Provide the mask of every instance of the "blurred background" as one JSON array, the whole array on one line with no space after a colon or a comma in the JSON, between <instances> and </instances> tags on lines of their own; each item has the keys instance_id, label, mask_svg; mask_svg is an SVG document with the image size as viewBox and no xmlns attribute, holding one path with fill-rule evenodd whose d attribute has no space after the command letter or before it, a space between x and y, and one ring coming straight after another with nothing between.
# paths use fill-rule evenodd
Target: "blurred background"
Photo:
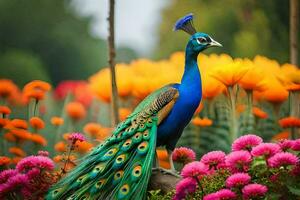
<instances>
[{"instance_id":1,"label":"blurred background","mask_svg":"<svg viewBox=\"0 0 300 200\"><path fill-rule=\"evenodd\" d=\"M191 0L187 1L177 0L162 1L158 0L123 0L116 2L116 33L117 61L127 63L136 58L143 57L154 59L165 59L173 52L184 49L188 36L182 32L174 33L172 30L174 22L180 17L190 12L195 13L195 27L200 31L207 32L223 44L224 48L211 50L218 53L226 53L234 57L247 57L252 58L256 55L260 54L276 60L280 63L289 62L289 1L271 0L260 1L256 0L229 0L225 1L209 0ZM108 24L106 19L108 14L108 1L101 0L0 0L0 77L12 79L17 85L21 86L33 79L41 79L56 85L63 80L75 80L86 79L101 69L107 66L107 46ZM208 55L211 51L206 51Z\"/></svg>"}]
</instances>

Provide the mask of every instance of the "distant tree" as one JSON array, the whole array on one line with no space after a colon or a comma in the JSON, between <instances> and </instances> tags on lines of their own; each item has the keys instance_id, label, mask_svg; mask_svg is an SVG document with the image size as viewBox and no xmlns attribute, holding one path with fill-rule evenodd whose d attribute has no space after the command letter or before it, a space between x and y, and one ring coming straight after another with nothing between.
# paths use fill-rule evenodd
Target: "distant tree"
<instances>
[{"instance_id":1,"label":"distant tree","mask_svg":"<svg viewBox=\"0 0 300 200\"><path fill-rule=\"evenodd\" d=\"M16 49L29 54L34 55L36 59L40 61L41 65L45 67L45 76L49 75L50 79L55 83L65 79L84 79L97 71L102 67L107 66L107 41L91 36L90 31L91 18L77 15L72 6L70 0L0 0L0 55L5 53L11 49ZM1 72L5 66L0 66Z\"/></svg>"},{"instance_id":2,"label":"distant tree","mask_svg":"<svg viewBox=\"0 0 300 200\"><path fill-rule=\"evenodd\" d=\"M252 57L257 54L261 54L278 60L282 62L289 62L289 1L269 0L264 1L256 0L229 0L225 1L213 0L191 0L187 1L173 0L170 6L165 9L162 14L163 18L159 31L159 45L154 53L156 58L164 57L168 56L171 52L184 49L184 45L188 37L184 32L172 33L172 27L177 19L190 12L195 13L195 26L197 30L211 34L214 38L222 43L224 47L219 49L213 49L213 51L218 53L225 52L235 56L248 57Z\"/></svg>"}]
</instances>

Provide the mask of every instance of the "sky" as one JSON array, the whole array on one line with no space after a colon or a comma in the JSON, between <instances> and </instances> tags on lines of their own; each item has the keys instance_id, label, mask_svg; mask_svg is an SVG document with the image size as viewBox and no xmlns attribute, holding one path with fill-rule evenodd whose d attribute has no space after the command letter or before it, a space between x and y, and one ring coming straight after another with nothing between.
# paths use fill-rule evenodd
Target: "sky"
<instances>
[{"instance_id":1,"label":"sky","mask_svg":"<svg viewBox=\"0 0 300 200\"><path fill-rule=\"evenodd\" d=\"M116 0L115 17L115 38L117 46L125 45L137 51L139 55L149 55L153 49L157 40L158 30L161 18L160 11L171 2L169 0ZM107 38L108 32L108 24L107 20L108 12L109 0L73 0L76 7L82 15L89 15L93 17L93 23L91 30L93 34L102 38Z\"/></svg>"}]
</instances>

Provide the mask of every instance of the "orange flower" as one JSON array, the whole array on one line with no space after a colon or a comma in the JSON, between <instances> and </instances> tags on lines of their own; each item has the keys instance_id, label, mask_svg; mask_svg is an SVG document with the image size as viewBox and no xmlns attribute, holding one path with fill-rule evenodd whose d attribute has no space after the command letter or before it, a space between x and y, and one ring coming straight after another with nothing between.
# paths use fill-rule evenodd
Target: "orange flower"
<instances>
[{"instance_id":1,"label":"orange flower","mask_svg":"<svg viewBox=\"0 0 300 200\"><path fill-rule=\"evenodd\" d=\"M67 150L66 144L64 142L60 141L61 142L56 143L54 147L55 150L59 152L66 152Z\"/></svg>"},{"instance_id":2,"label":"orange flower","mask_svg":"<svg viewBox=\"0 0 300 200\"><path fill-rule=\"evenodd\" d=\"M90 135L95 137L96 136L100 133L101 129L101 128L100 124L96 123L87 123L84 127L83 129L85 133L90 134Z\"/></svg>"},{"instance_id":3,"label":"orange flower","mask_svg":"<svg viewBox=\"0 0 300 200\"><path fill-rule=\"evenodd\" d=\"M70 133L67 133L63 134L63 139L67 141L68 141L68 139L70 135Z\"/></svg>"},{"instance_id":4,"label":"orange flower","mask_svg":"<svg viewBox=\"0 0 300 200\"><path fill-rule=\"evenodd\" d=\"M296 117L286 117L279 120L280 127L281 126L283 128L299 127L300 127L300 119Z\"/></svg>"},{"instance_id":5,"label":"orange flower","mask_svg":"<svg viewBox=\"0 0 300 200\"><path fill-rule=\"evenodd\" d=\"M11 112L10 108L6 106L0 106L0 114L7 115L9 115Z\"/></svg>"},{"instance_id":6,"label":"orange flower","mask_svg":"<svg viewBox=\"0 0 300 200\"><path fill-rule=\"evenodd\" d=\"M119 117L121 121L125 120L126 119L129 114L130 116L130 114L132 111L130 109L126 108L120 108L119 111Z\"/></svg>"},{"instance_id":7,"label":"orange flower","mask_svg":"<svg viewBox=\"0 0 300 200\"><path fill-rule=\"evenodd\" d=\"M253 106L252 111L254 115L255 116L259 118L264 119L268 118L268 114L259 108L258 107L254 107Z\"/></svg>"},{"instance_id":8,"label":"orange flower","mask_svg":"<svg viewBox=\"0 0 300 200\"><path fill-rule=\"evenodd\" d=\"M26 154L21 148L15 147L11 147L10 149L9 147L9 152L15 155L15 156L24 157L26 156Z\"/></svg>"},{"instance_id":9,"label":"orange flower","mask_svg":"<svg viewBox=\"0 0 300 200\"><path fill-rule=\"evenodd\" d=\"M60 117L52 117L51 120L51 124L55 126L59 126L63 125L64 121L64 119Z\"/></svg>"},{"instance_id":10,"label":"orange flower","mask_svg":"<svg viewBox=\"0 0 300 200\"><path fill-rule=\"evenodd\" d=\"M18 88L13 82L13 81L6 79L0 79L0 97L9 99L14 98L18 92Z\"/></svg>"},{"instance_id":11,"label":"orange flower","mask_svg":"<svg viewBox=\"0 0 300 200\"><path fill-rule=\"evenodd\" d=\"M160 149L158 149L156 150L159 162L160 167L162 167L166 169L170 169L170 164L168 158L168 154L166 150Z\"/></svg>"},{"instance_id":12,"label":"orange flower","mask_svg":"<svg viewBox=\"0 0 300 200\"><path fill-rule=\"evenodd\" d=\"M51 87L49 83L42 81L38 80L34 80L24 86L23 93L23 94L26 100L27 99L33 98L37 100L40 100L44 99L45 95L45 93L51 89Z\"/></svg>"},{"instance_id":13,"label":"orange flower","mask_svg":"<svg viewBox=\"0 0 300 200\"><path fill-rule=\"evenodd\" d=\"M16 142L17 138L11 133L9 132L4 134L4 139L5 139L10 142Z\"/></svg>"},{"instance_id":14,"label":"orange flower","mask_svg":"<svg viewBox=\"0 0 300 200\"><path fill-rule=\"evenodd\" d=\"M279 141L283 139L289 139L289 137L290 133L286 131L282 132L281 132L272 137L272 140Z\"/></svg>"},{"instance_id":15,"label":"orange flower","mask_svg":"<svg viewBox=\"0 0 300 200\"><path fill-rule=\"evenodd\" d=\"M57 163L61 162L62 161L64 157L62 155L58 155L54 157L53 156L53 161Z\"/></svg>"},{"instance_id":16,"label":"orange flower","mask_svg":"<svg viewBox=\"0 0 300 200\"><path fill-rule=\"evenodd\" d=\"M244 66L243 66L241 62L233 62L228 64L227 64L216 67L213 69L211 71L210 75L222 83L226 86L232 86L238 83L249 70L251 68Z\"/></svg>"},{"instance_id":17,"label":"orange flower","mask_svg":"<svg viewBox=\"0 0 300 200\"><path fill-rule=\"evenodd\" d=\"M29 121L31 125L34 129L38 129L36 130L43 129L45 127L45 123L44 122L41 118L37 117L32 117Z\"/></svg>"},{"instance_id":18,"label":"orange flower","mask_svg":"<svg viewBox=\"0 0 300 200\"><path fill-rule=\"evenodd\" d=\"M35 143L40 145L45 146L47 145L47 140L42 136L38 134L31 134L30 138L28 139Z\"/></svg>"},{"instance_id":19,"label":"orange flower","mask_svg":"<svg viewBox=\"0 0 300 200\"><path fill-rule=\"evenodd\" d=\"M267 89L263 92L254 92L254 96L257 98L261 98L261 97L270 102L273 103L278 104L276 103L281 103L287 99L288 97L288 92L282 85L279 81L273 78L269 78L271 79L267 79L266 83L267 85Z\"/></svg>"},{"instance_id":20,"label":"orange flower","mask_svg":"<svg viewBox=\"0 0 300 200\"><path fill-rule=\"evenodd\" d=\"M97 139L97 141L102 142L111 135L111 133L113 130L113 128L102 127L100 131L96 137Z\"/></svg>"},{"instance_id":21,"label":"orange flower","mask_svg":"<svg viewBox=\"0 0 300 200\"><path fill-rule=\"evenodd\" d=\"M203 98L207 99L211 99L217 96L222 93L225 89L225 87L222 83L211 76L205 75L203 77L203 94Z\"/></svg>"},{"instance_id":22,"label":"orange flower","mask_svg":"<svg viewBox=\"0 0 300 200\"><path fill-rule=\"evenodd\" d=\"M258 91L264 91L266 88L266 86L264 82L265 75L264 71L260 68L255 66L253 62L249 60L244 60L243 62L243 66L245 66L249 67L249 69L245 75L239 80L239 84L244 90L249 91L257 90Z\"/></svg>"},{"instance_id":23,"label":"orange flower","mask_svg":"<svg viewBox=\"0 0 300 200\"><path fill-rule=\"evenodd\" d=\"M203 105L203 101L201 101L196 110L194 114L195 114L195 115L200 113L202 110L204 106Z\"/></svg>"},{"instance_id":24,"label":"orange flower","mask_svg":"<svg viewBox=\"0 0 300 200\"><path fill-rule=\"evenodd\" d=\"M200 119L202 118L198 117L195 117L192 121L193 124L197 126L203 126L201 127L210 126L213 124L213 121L207 118Z\"/></svg>"},{"instance_id":25,"label":"orange flower","mask_svg":"<svg viewBox=\"0 0 300 200\"><path fill-rule=\"evenodd\" d=\"M10 133L14 135L16 139L21 140L28 140L31 136L31 135L27 130L21 129L12 129L11 128Z\"/></svg>"},{"instance_id":26,"label":"orange flower","mask_svg":"<svg viewBox=\"0 0 300 200\"><path fill-rule=\"evenodd\" d=\"M70 118L72 118L74 120L78 120L83 119L86 115L86 111L84 107L81 103L77 102L72 102L68 103L66 107L66 111Z\"/></svg>"},{"instance_id":27,"label":"orange flower","mask_svg":"<svg viewBox=\"0 0 300 200\"><path fill-rule=\"evenodd\" d=\"M26 121L21 119L14 119L10 121L10 123L4 128L11 129L15 129L15 128L19 129L23 129L27 130L28 129L28 125Z\"/></svg>"},{"instance_id":28,"label":"orange flower","mask_svg":"<svg viewBox=\"0 0 300 200\"><path fill-rule=\"evenodd\" d=\"M12 158L12 163L16 165L17 165L19 161L23 159L23 157L15 156L17 157Z\"/></svg>"},{"instance_id":29,"label":"orange flower","mask_svg":"<svg viewBox=\"0 0 300 200\"><path fill-rule=\"evenodd\" d=\"M8 124L9 124L10 120L9 122L9 119L4 118L0 118L0 129L3 128Z\"/></svg>"},{"instance_id":30,"label":"orange flower","mask_svg":"<svg viewBox=\"0 0 300 200\"><path fill-rule=\"evenodd\" d=\"M11 163L11 159L5 156L0 156L0 166L9 165Z\"/></svg>"},{"instance_id":31,"label":"orange flower","mask_svg":"<svg viewBox=\"0 0 300 200\"><path fill-rule=\"evenodd\" d=\"M83 142L77 141L75 144L75 150L80 153L86 153L91 150L91 149L93 146L92 144L86 141L81 141Z\"/></svg>"},{"instance_id":32,"label":"orange flower","mask_svg":"<svg viewBox=\"0 0 300 200\"><path fill-rule=\"evenodd\" d=\"M238 104L236 107L236 111L239 113L241 113L245 111L246 107L244 104Z\"/></svg>"}]
</instances>

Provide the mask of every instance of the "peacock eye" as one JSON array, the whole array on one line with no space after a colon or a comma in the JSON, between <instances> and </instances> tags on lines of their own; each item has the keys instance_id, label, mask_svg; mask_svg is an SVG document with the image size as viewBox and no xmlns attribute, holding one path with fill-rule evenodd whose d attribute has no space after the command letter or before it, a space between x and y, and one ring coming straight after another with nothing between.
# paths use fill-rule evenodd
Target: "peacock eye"
<instances>
[{"instance_id":1,"label":"peacock eye","mask_svg":"<svg viewBox=\"0 0 300 200\"><path fill-rule=\"evenodd\" d=\"M201 43L199 44L207 42L205 38L203 37L199 37L201 38L197 38L198 43Z\"/></svg>"}]
</instances>

